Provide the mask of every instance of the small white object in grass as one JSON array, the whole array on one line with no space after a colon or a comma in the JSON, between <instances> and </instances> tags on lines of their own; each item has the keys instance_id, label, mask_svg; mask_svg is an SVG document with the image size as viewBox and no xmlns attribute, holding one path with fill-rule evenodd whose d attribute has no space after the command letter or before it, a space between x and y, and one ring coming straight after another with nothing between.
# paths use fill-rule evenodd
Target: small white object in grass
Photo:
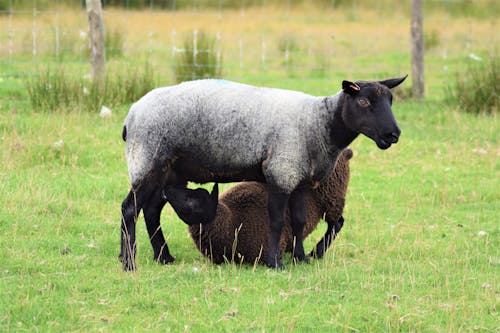
<instances>
[{"instance_id":1,"label":"small white object in grass","mask_svg":"<svg viewBox=\"0 0 500 333\"><path fill-rule=\"evenodd\" d=\"M89 95L89 89L88 91L87 87L83 87L83 94L85 95Z\"/></svg>"},{"instance_id":2,"label":"small white object in grass","mask_svg":"<svg viewBox=\"0 0 500 333\"><path fill-rule=\"evenodd\" d=\"M470 53L469 56L470 59L477 61L482 61L482 58L479 56L473 53Z\"/></svg>"},{"instance_id":3,"label":"small white object in grass","mask_svg":"<svg viewBox=\"0 0 500 333\"><path fill-rule=\"evenodd\" d=\"M104 119L105 118L110 118L112 113L110 109L105 106L102 106L100 113L100 117Z\"/></svg>"},{"instance_id":4,"label":"small white object in grass","mask_svg":"<svg viewBox=\"0 0 500 333\"><path fill-rule=\"evenodd\" d=\"M61 139L59 140L55 142L54 142L53 146L54 148L59 150L63 148L64 144L63 140Z\"/></svg>"},{"instance_id":5,"label":"small white object in grass","mask_svg":"<svg viewBox=\"0 0 500 333\"><path fill-rule=\"evenodd\" d=\"M500 265L500 258L490 258L489 260L489 264L492 265Z\"/></svg>"},{"instance_id":6,"label":"small white object in grass","mask_svg":"<svg viewBox=\"0 0 500 333\"><path fill-rule=\"evenodd\" d=\"M487 153L487 151L485 149L481 148L476 148L472 149L472 152L477 153L475 154L486 155Z\"/></svg>"},{"instance_id":7,"label":"small white object in grass","mask_svg":"<svg viewBox=\"0 0 500 333\"><path fill-rule=\"evenodd\" d=\"M196 273L198 273L199 269L198 267L194 266L193 268L193 272Z\"/></svg>"},{"instance_id":8,"label":"small white object in grass","mask_svg":"<svg viewBox=\"0 0 500 333\"><path fill-rule=\"evenodd\" d=\"M90 73L85 74L83 75L83 79L88 80L90 80L92 77Z\"/></svg>"},{"instance_id":9,"label":"small white object in grass","mask_svg":"<svg viewBox=\"0 0 500 333\"><path fill-rule=\"evenodd\" d=\"M87 33L85 31L81 30L80 29L79 34L80 39L85 39L87 37Z\"/></svg>"},{"instance_id":10,"label":"small white object in grass","mask_svg":"<svg viewBox=\"0 0 500 333\"><path fill-rule=\"evenodd\" d=\"M477 235L479 236L477 237L484 237L488 235L488 233L486 231L482 230L480 230Z\"/></svg>"}]
</instances>

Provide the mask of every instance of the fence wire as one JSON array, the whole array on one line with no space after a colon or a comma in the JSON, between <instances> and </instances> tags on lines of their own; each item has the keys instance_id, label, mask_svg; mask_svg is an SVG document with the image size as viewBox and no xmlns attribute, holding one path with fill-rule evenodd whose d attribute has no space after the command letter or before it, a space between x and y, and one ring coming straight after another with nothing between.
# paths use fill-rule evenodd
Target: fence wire
<instances>
[{"instance_id":1,"label":"fence wire","mask_svg":"<svg viewBox=\"0 0 500 333\"><path fill-rule=\"evenodd\" d=\"M136 67L148 60L155 72L173 82L175 67L185 66L177 60L187 51L186 45L193 42L196 57L209 53L215 53L216 64L197 64L197 66L219 66L223 77L238 80L257 80L262 74L298 80L304 82L337 76L374 78L411 72L408 4L393 1L391 10L387 10L387 1L383 0L371 10L353 5L347 8L337 7L338 1L323 1L323 7L303 6L296 8L293 1L282 1L280 5L270 1L222 1L210 2L193 0L191 4L181 6L175 1L150 0L142 2L125 1L123 7L113 7L114 1L104 1L104 18L106 33L106 50L108 63L127 68ZM69 7L57 1L43 2L43 6L38 6L35 0L30 8L18 6L16 1L10 0L0 10L0 78L4 85L11 79L24 79L34 77L47 68L65 67L69 73L83 77L90 72L89 58L88 23L83 0L78 7ZM479 62L486 56L495 55L498 42L496 19L487 19L479 26L475 17L457 16L445 6L450 2L443 0L440 15L425 14L424 20L426 55L434 60L426 62L426 70L435 73L461 69L451 60L456 57L466 57ZM197 49L196 39L200 32L205 32L214 39L213 49Z\"/></svg>"}]
</instances>

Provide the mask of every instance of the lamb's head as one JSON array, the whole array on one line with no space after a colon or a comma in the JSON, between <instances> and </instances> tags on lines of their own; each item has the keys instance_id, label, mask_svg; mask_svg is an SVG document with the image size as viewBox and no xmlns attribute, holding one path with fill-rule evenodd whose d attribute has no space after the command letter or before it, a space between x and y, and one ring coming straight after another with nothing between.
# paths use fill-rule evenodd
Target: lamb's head
<instances>
[{"instance_id":1,"label":"lamb's head","mask_svg":"<svg viewBox=\"0 0 500 333\"><path fill-rule=\"evenodd\" d=\"M182 186L168 186L162 191L165 198L171 205L174 210L182 221L189 225L198 224L206 224L212 222L215 218L217 210L218 200L218 185L216 182L210 194L207 190L201 188L195 189L189 189Z\"/></svg>"},{"instance_id":2,"label":"lamb's head","mask_svg":"<svg viewBox=\"0 0 500 333\"><path fill-rule=\"evenodd\" d=\"M347 127L357 134L361 133L372 139L380 149L386 149L398 141L401 131L398 126L391 109L392 101L392 94L390 90L403 82L407 78L405 77L391 79L380 81L358 81L354 82L346 81L342 81L342 86L345 97L342 104L342 119Z\"/></svg>"}]
</instances>

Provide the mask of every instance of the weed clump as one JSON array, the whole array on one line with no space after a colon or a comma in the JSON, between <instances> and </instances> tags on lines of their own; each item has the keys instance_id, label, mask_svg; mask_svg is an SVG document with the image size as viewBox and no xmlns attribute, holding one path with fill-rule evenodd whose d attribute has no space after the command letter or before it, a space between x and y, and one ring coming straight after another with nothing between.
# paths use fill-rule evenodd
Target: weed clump
<instances>
[{"instance_id":1,"label":"weed clump","mask_svg":"<svg viewBox=\"0 0 500 333\"><path fill-rule=\"evenodd\" d=\"M455 82L448 87L446 94L447 101L466 112L477 114L483 113L488 114L494 114L498 113L499 95L500 65L496 57L489 58L489 60L468 66L464 72L457 75Z\"/></svg>"},{"instance_id":2,"label":"weed clump","mask_svg":"<svg viewBox=\"0 0 500 333\"><path fill-rule=\"evenodd\" d=\"M221 77L222 72L221 59L221 54L220 49L216 49L216 39L202 31L194 31L193 35L185 38L183 48L174 59L173 70L176 82L208 78L216 78Z\"/></svg>"},{"instance_id":3,"label":"weed clump","mask_svg":"<svg viewBox=\"0 0 500 333\"><path fill-rule=\"evenodd\" d=\"M134 102L156 86L154 75L150 64L147 62L144 68L131 71L110 72L106 77L103 83L94 83L89 78L71 74L64 68L51 69L49 68L42 72L37 76L30 78L26 83L28 94L34 110L40 112L49 112L61 110L94 111L100 110L103 104L110 106Z\"/></svg>"}]
</instances>

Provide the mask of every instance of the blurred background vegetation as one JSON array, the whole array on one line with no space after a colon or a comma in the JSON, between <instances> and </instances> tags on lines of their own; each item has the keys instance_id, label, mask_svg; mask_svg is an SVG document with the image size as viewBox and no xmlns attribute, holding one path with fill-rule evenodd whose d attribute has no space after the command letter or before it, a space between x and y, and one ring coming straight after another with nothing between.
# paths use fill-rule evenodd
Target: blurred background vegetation
<instances>
[{"instance_id":1,"label":"blurred background vegetation","mask_svg":"<svg viewBox=\"0 0 500 333\"><path fill-rule=\"evenodd\" d=\"M269 6L300 6L306 3L325 8L375 8L386 11L389 13L398 7L409 10L411 1L377 0L354 1L342 0L215 0L106 0L102 0L102 4L104 8L110 7L135 9L182 10L195 8L200 9L216 9L220 8L229 9L233 9ZM490 17L497 16L499 7L498 1L492 0L483 0L479 1L469 0L436 0L432 1L424 1L424 9L429 11L438 10L445 10L454 15L460 15ZM36 6L39 10L53 8L56 6L62 6L74 8L78 7L85 8L85 0L76 1L74 0L36 0ZM7 11L11 8L33 8L33 0L0 0L0 10Z\"/></svg>"},{"instance_id":2,"label":"blurred background vegetation","mask_svg":"<svg viewBox=\"0 0 500 333\"><path fill-rule=\"evenodd\" d=\"M132 102L153 87L199 78L213 77L300 90L314 89L315 94L332 94L332 84L343 79L377 79L411 73L410 52L410 3L392 0L369 0L361 2L338 0L301 1L245 0L198 1L194 0L103 0L107 72L105 88L93 87L89 79L89 40L85 1L0 0L0 81L0 97L11 99L30 99L35 110L69 109L94 110L104 103L113 105ZM498 83L499 64L497 58L499 1L483 0L423 1L426 95L430 99L447 100L450 107L459 108L476 113L495 113L498 109ZM395 91L399 98L412 98L411 83Z\"/></svg>"}]
</instances>

